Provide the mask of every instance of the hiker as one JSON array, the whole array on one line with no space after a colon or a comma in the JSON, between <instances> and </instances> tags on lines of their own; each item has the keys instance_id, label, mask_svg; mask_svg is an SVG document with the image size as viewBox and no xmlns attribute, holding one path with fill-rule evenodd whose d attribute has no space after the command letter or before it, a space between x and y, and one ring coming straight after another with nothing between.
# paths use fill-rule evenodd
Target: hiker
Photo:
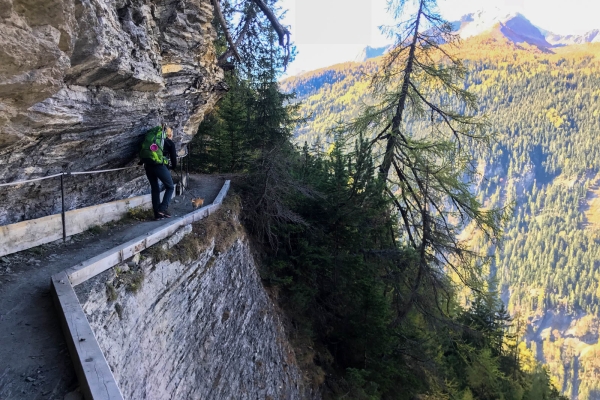
<instances>
[{"instance_id":1,"label":"hiker","mask_svg":"<svg viewBox=\"0 0 600 400\"><path fill-rule=\"evenodd\" d=\"M163 130L160 126L150 130L146 135L140 153L141 163L144 164L146 175L149 181L151 188L152 205L155 219L158 220L171 217L168 208L170 201L174 191L174 186L171 174L168 169L170 159L171 168L175 169L177 165L177 155L174 142L172 141L173 131L171 127L167 127ZM165 190L164 196L162 202L160 202L160 193L159 180L163 183Z\"/></svg>"}]
</instances>

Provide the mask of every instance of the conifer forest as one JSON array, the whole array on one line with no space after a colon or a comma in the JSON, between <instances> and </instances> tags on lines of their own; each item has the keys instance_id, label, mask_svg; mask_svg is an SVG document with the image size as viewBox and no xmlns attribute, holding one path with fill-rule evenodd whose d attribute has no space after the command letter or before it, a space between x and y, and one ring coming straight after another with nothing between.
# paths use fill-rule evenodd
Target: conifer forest
<instances>
[{"instance_id":1,"label":"conifer forest","mask_svg":"<svg viewBox=\"0 0 600 400\"><path fill-rule=\"evenodd\" d=\"M238 54L225 74L229 92L199 128L192 144L192 168L200 172L231 173L242 202L244 223L258 250L263 282L287 316L287 329L306 377L328 399L600 399L600 245L600 42L546 49L484 34L461 41L438 13L436 0L419 0L410 15L398 12L409 2L389 1L390 12L397 14L400 29L389 31L394 44L385 55L361 62L348 62L280 80L287 64L294 60L294 50L277 44L278 35L265 16L254 16L252 25L244 26L244 15L256 15L250 3L233 1L223 8L217 44L222 53L231 46L226 35L246 29L249 33L235 44ZM277 0L267 3L279 13Z\"/></svg>"}]
</instances>

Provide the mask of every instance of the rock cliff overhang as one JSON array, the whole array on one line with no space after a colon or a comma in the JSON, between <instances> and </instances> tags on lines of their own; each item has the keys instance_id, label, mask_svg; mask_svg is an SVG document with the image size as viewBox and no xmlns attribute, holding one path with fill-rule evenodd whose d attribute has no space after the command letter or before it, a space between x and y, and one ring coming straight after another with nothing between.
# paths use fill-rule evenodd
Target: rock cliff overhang
<instances>
[{"instance_id":1,"label":"rock cliff overhang","mask_svg":"<svg viewBox=\"0 0 600 400\"><path fill-rule=\"evenodd\" d=\"M173 127L179 148L191 140L204 116L222 96L226 90L213 45L216 34L212 26L213 8L209 0L0 0L0 159L0 181L8 182L44 176L66 171L84 171L135 164L140 137L148 128L163 123ZM140 194L147 190L141 171L135 170L68 180L66 187L67 210ZM60 198L57 181L51 180L0 189L0 225L60 212Z\"/></svg>"}]
</instances>

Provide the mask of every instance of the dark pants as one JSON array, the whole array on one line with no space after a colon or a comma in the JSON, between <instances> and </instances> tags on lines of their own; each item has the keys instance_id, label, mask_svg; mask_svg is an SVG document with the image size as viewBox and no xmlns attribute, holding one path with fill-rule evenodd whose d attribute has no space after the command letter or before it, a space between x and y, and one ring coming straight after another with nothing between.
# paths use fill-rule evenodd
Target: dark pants
<instances>
[{"instance_id":1,"label":"dark pants","mask_svg":"<svg viewBox=\"0 0 600 400\"><path fill-rule=\"evenodd\" d=\"M150 164L146 163L145 168L146 174L151 186L151 191L152 203L155 216L161 211L166 211L168 207L174 191L174 186L171 175L166 165L156 164ZM165 188L165 193L161 204L160 200L160 191L159 180L162 182Z\"/></svg>"}]
</instances>

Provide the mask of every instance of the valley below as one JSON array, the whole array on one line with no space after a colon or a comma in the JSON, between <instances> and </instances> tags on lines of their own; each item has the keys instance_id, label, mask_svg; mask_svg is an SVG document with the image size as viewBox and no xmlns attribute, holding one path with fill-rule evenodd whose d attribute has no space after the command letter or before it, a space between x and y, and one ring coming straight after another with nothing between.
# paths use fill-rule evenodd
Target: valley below
<instances>
[{"instance_id":1,"label":"valley below","mask_svg":"<svg viewBox=\"0 0 600 400\"><path fill-rule=\"evenodd\" d=\"M521 364L533 368L534 359L546 366L556 387L572 399L585 400L600 399L600 347L598 340L600 293L600 209L598 195L600 176L600 44L592 43L546 49L527 43L519 43L493 32L466 39L457 50L468 69L464 87L478 96L480 114L486 116L492 140L488 145L474 152L479 176L470 186L486 208L507 208L509 216L504 224L503 240L497 248L476 232L464 236L472 249L490 258L483 270L513 317L513 325L525 341L521 345ZM281 83L284 90L295 93L302 105L301 113L310 123L297 129L295 140L298 145L324 151L337 139L335 130L358 116L365 105L373 104L369 95L370 77L379 69L380 57L360 62L349 62L288 78ZM416 120L407 125L412 135L427 127L425 121ZM441 95L439 101L453 102L451 98ZM354 138L348 138L347 145L352 147Z\"/></svg>"}]
</instances>

